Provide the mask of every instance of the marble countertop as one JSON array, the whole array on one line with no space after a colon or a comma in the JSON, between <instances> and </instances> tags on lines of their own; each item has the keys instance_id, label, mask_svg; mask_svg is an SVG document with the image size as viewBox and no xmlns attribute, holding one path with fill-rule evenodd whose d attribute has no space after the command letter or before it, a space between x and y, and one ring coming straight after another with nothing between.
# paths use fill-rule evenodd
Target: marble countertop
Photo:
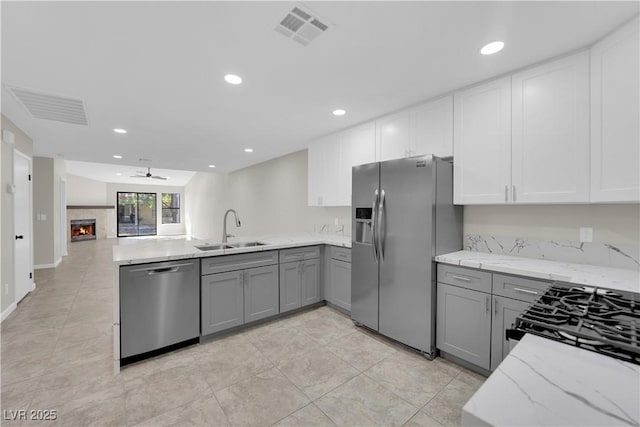
<instances>
[{"instance_id":1,"label":"marble countertop","mask_svg":"<svg viewBox=\"0 0 640 427\"><path fill-rule=\"evenodd\" d=\"M468 426L505 426L587 426L640 425L640 366L545 338L527 334L523 338L463 408L462 424Z\"/></svg>"},{"instance_id":2,"label":"marble countertop","mask_svg":"<svg viewBox=\"0 0 640 427\"><path fill-rule=\"evenodd\" d=\"M436 257L437 262L498 272L564 282L640 293L640 271L573 263L552 261L463 250L457 252L441 255Z\"/></svg>"},{"instance_id":3,"label":"marble countertop","mask_svg":"<svg viewBox=\"0 0 640 427\"><path fill-rule=\"evenodd\" d=\"M313 233L290 234L263 236L241 237L229 239L229 243L258 241L266 244L256 247L238 248L202 251L194 246L221 243L208 240L186 239L159 239L151 241L137 240L127 240L113 247L113 261L118 265L123 265L167 261L179 259L199 258L235 254L274 250L304 246L325 244L350 248L351 244L350 236Z\"/></svg>"}]
</instances>

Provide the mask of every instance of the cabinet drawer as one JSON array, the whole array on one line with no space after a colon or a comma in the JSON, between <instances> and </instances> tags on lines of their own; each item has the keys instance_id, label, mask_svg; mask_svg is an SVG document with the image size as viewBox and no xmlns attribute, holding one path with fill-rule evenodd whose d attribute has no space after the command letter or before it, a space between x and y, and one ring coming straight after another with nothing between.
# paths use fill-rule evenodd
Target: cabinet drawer
<instances>
[{"instance_id":1,"label":"cabinet drawer","mask_svg":"<svg viewBox=\"0 0 640 427\"><path fill-rule=\"evenodd\" d=\"M347 248L343 248L332 246L330 246L330 257L333 259L347 262L351 262L351 250Z\"/></svg>"},{"instance_id":2,"label":"cabinet drawer","mask_svg":"<svg viewBox=\"0 0 640 427\"><path fill-rule=\"evenodd\" d=\"M539 280L501 274L493 274L493 294L528 302L532 302L550 286L550 282Z\"/></svg>"},{"instance_id":3,"label":"cabinet drawer","mask_svg":"<svg viewBox=\"0 0 640 427\"><path fill-rule=\"evenodd\" d=\"M320 246L307 246L309 247L304 247L288 249L279 251L279 262L282 263L318 258L320 257Z\"/></svg>"},{"instance_id":4,"label":"cabinet drawer","mask_svg":"<svg viewBox=\"0 0 640 427\"><path fill-rule=\"evenodd\" d=\"M205 258L201 259L201 274L204 275L237 270L264 266L278 264L278 255L277 251L264 251L266 252L247 253L243 254L222 256Z\"/></svg>"},{"instance_id":5,"label":"cabinet drawer","mask_svg":"<svg viewBox=\"0 0 640 427\"><path fill-rule=\"evenodd\" d=\"M469 289L487 293L491 293L491 279L492 273L473 269L453 266L445 264L438 264L437 273L437 281L443 283L449 284Z\"/></svg>"}]
</instances>

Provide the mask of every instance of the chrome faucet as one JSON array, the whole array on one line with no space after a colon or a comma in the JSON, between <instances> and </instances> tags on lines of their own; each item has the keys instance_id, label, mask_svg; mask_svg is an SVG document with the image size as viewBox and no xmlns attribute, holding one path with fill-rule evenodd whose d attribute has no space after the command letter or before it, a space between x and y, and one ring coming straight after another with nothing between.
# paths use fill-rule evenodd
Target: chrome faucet
<instances>
[{"instance_id":1,"label":"chrome faucet","mask_svg":"<svg viewBox=\"0 0 640 427\"><path fill-rule=\"evenodd\" d=\"M234 215L235 219L236 227L240 227L241 223L238 216L236 211L233 209L228 209L225 213L223 221L223 236L222 243L226 244L227 242L227 238L230 237L235 237L231 234L227 234L227 216L231 211Z\"/></svg>"}]
</instances>

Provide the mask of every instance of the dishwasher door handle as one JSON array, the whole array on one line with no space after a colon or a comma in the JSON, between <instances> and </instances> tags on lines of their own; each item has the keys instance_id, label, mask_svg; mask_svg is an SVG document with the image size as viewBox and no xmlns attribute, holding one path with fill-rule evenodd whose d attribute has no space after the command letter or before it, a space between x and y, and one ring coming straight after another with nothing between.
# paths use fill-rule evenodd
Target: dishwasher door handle
<instances>
[{"instance_id":1,"label":"dishwasher door handle","mask_svg":"<svg viewBox=\"0 0 640 427\"><path fill-rule=\"evenodd\" d=\"M186 263L182 264L171 265L166 267L154 268L154 267L129 270L131 272L147 272L148 275L160 274L165 273L173 273L179 271L180 267L184 267L193 266L193 263Z\"/></svg>"}]
</instances>

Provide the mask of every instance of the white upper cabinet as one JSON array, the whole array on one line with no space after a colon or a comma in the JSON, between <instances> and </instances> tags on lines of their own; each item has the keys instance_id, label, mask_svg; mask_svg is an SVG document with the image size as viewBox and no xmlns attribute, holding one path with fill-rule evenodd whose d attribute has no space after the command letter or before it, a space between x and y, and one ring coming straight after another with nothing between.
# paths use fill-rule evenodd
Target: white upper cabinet
<instances>
[{"instance_id":1,"label":"white upper cabinet","mask_svg":"<svg viewBox=\"0 0 640 427\"><path fill-rule=\"evenodd\" d=\"M511 174L511 77L506 77L456 93L454 99L454 204L495 204L508 202L510 196Z\"/></svg>"},{"instance_id":2,"label":"white upper cabinet","mask_svg":"<svg viewBox=\"0 0 640 427\"><path fill-rule=\"evenodd\" d=\"M639 24L637 18L592 47L591 56L591 200L595 202L640 202L640 134L639 81L640 77L639 54Z\"/></svg>"},{"instance_id":3,"label":"white upper cabinet","mask_svg":"<svg viewBox=\"0 0 640 427\"><path fill-rule=\"evenodd\" d=\"M308 206L334 206L339 205L340 167L339 169L340 149L340 144L338 138L338 134L334 134L312 141L309 146L308 151Z\"/></svg>"},{"instance_id":4,"label":"white upper cabinet","mask_svg":"<svg viewBox=\"0 0 640 427\"><path fill-rule=\"evenodd\" d=\"M453 96L447 96L415 107L410 110L410 143L409 147L410 155L417 155L432 154L439 157L453 156Z\"/></svg>"},{"instance_id":5,"label":"white upper cabinet","mask_svg":"<svg viewBox=\"0 0 640 427\"><path fill-rule=\"evenodd\" d=\"M358 165L375 162L375 137L376 131L375 122L372 121L349 129L338 134L338 138L340 146L340 193L338 197L341 205L350 206L352 197L352 167Z\"/></svg>"},{"instance_id":6,"label":"white upper cabinet","mask_svg":"<svg viewBox=\"0 0 640 427\"><path fill-rule=\"evenodd\" d=\"M308 153L308 206L351 206L351 170L353 166L368 163L375 161L375 122L370 122L312 141L309 146Z\"/></svg>"},{"instance_id":7,"label":"white upper cabinet","mask_svg":"<svg viewBox=\"0 0 640 427\"><path fill-rule=\"evenodd\" d=\"M409 110L402 110L404 111L380 118L375 121L376 125L376 142L377 160L382 161L400 158L409 156L410 138L410 114Z\"/></svg>"},{"instance_id":8,"label":"white upper cabinet","mask_svg":"<svg viewBox=\"0 0 640 427\"><path fill-rule=\"evenodd\" d=\"M512 179L511 200L516 203L572 203L589 202L589 54L585 51L517 73L512 76Z\"/></svg>"}]
</instances>

